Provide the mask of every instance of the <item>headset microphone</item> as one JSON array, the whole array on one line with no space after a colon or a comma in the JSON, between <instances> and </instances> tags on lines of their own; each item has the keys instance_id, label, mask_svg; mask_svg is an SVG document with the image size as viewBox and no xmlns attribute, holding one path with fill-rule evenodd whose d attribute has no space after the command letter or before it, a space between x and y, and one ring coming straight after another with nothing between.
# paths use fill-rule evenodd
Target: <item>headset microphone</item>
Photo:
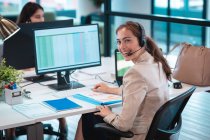
<instances>
[{"instance_id":1,"label":"headset microphone","mask_svg":"<svg viewBox=\"0 0 210 140\"><path fill-rule=\"evenodd\" d=\"M133 52L130 51L124 54L128 55L126 56L131 56L132 55L138 51L142 49L140 47L139 49Z\"/></svg>"}]
</instances>

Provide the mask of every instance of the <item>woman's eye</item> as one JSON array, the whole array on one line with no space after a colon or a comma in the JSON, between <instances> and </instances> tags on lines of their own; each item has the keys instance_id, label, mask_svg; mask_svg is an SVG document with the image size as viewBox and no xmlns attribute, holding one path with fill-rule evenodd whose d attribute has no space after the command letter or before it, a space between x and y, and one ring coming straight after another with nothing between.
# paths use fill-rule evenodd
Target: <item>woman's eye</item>
<instances>
[{"instance_id":1,"label":"woman's eye","mask_svg":"<svg viewBox=\"0 0 210 140\"><path fill-rule=\"evenodd\" d=\"M38 19L42 17L40 15L36 15L36 16L34 17Z\"/></svg>"},{"instance_id":2,"label":"woman's eye","mask_svg":"<svg viewBox=\"0 0 210 140\"><path fill-rule=\"evenodd\" d=\"M117 45L120 45L122 43L119 41L117 41Z\"/></svg>"},{"instance_id":3,"label":"woman's eye","mask_svg":"<svg viewBox=\"0 0 210 140\"><path fill-rule=\"evenodd\" d=\"M126 43L130 42L130 40L125 40L125 44Z\"/></svg>"}]
</instances>

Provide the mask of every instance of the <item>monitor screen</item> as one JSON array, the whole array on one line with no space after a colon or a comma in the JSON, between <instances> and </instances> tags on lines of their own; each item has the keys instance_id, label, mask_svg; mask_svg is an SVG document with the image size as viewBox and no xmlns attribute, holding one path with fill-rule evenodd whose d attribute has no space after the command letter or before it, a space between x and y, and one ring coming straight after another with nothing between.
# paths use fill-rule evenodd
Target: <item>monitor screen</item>
<instances>
[{"instance_id":1,"label":"monitor screen","mask_svg":"<svg viewBox=\"0 0 210 140\"><path fill-rule=\"evenodd\" d=\"M124 75L130 67L134 65L132 61L125 61L124 57L122 55L118 50L117 48L115 51L115 70L116 80L119 86L120 85L122 84L122 80Z\"/></svg>"},{"instance_id":2,"label":"monitor screen","mask_svg":"<svg viewBox=\"0 0 210 140\"><path fill-rule=\"evenodd\" d=\"M20 30L16 34L6 41L4 43L3 56L6 60L7 65L13 66L14 68L19 70L21 69L25 69L35 67L34 48L34 44L33 29L38 29L36 28L43 29L47 28L64 27L68 27L73 25L73 21L72 19L70 20L64 20L49 22L29 23L19 24Z\"/></svg>"},{"instance_id":3,"label":"monitor screen","mask_svg":"<svg viewBox=\"0 0 210 140\"><path fill-rule=\"evenodd\" d=\"M74 86L72 86L69 80L69 72L72 70L89 67L97 66L101 65L100 46L99 37L98 24L93 24L91 25L86 25L70 27L62 28L53 28L37 30L34 30L35 53L36 61L36 70L37 74L42 74L46 73L57 72L58 83L56 85L52 85L51 87L59 90L61 89L72 88L72 87L77 88L83 86L78 83L74 83ZM62 75L62 71L66 72L64 76Z\"/></svg>"}]
</instances>

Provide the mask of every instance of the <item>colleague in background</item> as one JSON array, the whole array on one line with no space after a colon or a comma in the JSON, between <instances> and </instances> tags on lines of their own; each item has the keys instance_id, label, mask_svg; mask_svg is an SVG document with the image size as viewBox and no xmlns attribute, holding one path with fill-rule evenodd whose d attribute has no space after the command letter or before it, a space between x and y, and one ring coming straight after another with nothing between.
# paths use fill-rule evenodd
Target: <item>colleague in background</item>
<instances>
[{"instance_id":1,"label":"colleague in background","mask_svg":"<svg viewBox=\"0 0 210 140\"><path fill-rule=\"evenodd\" d=\"M134 64L134 66L128 70L123 79L123 84L120 88L116 88L110 87L103 83L96 84L92 91L99 92L104 92L108 94L121 94L123 99L121 114L117 114L113 112L106 106L99 106L96 108L100 111L93 113L83 114L78 124L77 132L74 140L106 140L106 134L97 132L93 127L96 123L105 122L109 124L122 131L126 131L130 130L135 134L133 138L128 140L144 140L151 123L154 115L161 105L163 105L168 99L169 93L168 84L168 80L171 80L171 71L169 66L166 60L163 56L160 50L157 46L153 40L145 35L145 31L142 25L135 22L129 21L119 26L116 31L117 37L117 42L118 48L121 53L126 61L132 61Z\"/></svg>"},{"instance_id":2,"label":"colleague in background","mask_svg":"<svg viewBox=\"0 0 210 140\"><path fill-rule=\"evenodd\" d=\"M44 22L44 10L42 6L36 3L31 2L27 2L29 3L26 3L22 9L21 13L20 14L17 19L17 23L16 21L17 24L22 23L28 23L33 22L31 23L38 22Z\"/></svg>"},{"instance_id":3,"label":"colleague in background","mask_svg":"<svg viewBox=\"0 0 210 140\"><path fill-rule=\"evenodd\" d=\"M26 3L22 9L20 14L18 18L16 23L18 24L23 23L31 23L40 22L44 22L44 10L42 6L36 3L32 2L27 2L29 3ZM66 120L65 118L61 118L57 119L59 120L59 126L60 132L64 134L65 135L67 135L68 132ZM7 131L8 137L13 137L14 139L15 135L15 129L8 129ZM13 138L8 138L11 139Z\"/></svg>"}]
</instances>

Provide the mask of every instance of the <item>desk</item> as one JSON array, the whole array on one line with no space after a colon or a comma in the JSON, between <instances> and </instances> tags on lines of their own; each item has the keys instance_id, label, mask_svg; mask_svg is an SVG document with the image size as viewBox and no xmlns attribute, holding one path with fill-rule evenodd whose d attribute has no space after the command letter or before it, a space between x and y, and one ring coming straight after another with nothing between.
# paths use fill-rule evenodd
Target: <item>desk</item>
<instances>
[{"instance_id":1,"label":"desk","mask_svg":"<svg viewBox=\"0 0 210 140\"><path fill-rule=\"evenodd\" d=\"M44 84L49 84L47 83L42 83L43 85L41 85L37 83L35 83L24 88L31 91L32 93L32 98L31 100L27 99L24 98L24 103L28 103L39 102L43 100L55 99L57 95L58 96L64 97L65 96L69 97L69 98L84 107L82 108L58 112L49 115L31 119L32 118L28 118L12 109L12 106L10 106L2 102L0 102L0 113L1 111L0 120L0 130L16 127L22 126L29 125L29 128L32 128L32 132L37 130L37 127L33 127L39 125L40 122L53 119L64 117L96 111L96 106L70 97L73 93L77 93L80 92L80 93L84 90L90 90L96 83L101 82L99 79L95 79L95 76L91 75L88 76L78 71L79 72L74 74L75 78L79 79L79 82L86 85L86 87L77 89L69 90L65 91L64 96L58 93L64 93L62 92L58 92L57 94L55 90L50 89L46 86L44 86ZM195 110L195 112L200 110L201 109L206 106L209 108L208 104L209 105L208 101L209 99L210 102L210 94L206 94L204 95L209 97L207 101L206 98L201 95L203 94L199 94L195 93L195 97L191 98L194 100L191 104L192 105L187 105L186 109L189 107L187 106L193 106L195 103L199 105L200 104L200 106L198 106L198 110ZM114 73L114 68L112 67L105 67L109 65L114 62L113 61L110 63L111 59L109 58L103 58L102 61L102 65L99 69L95 68L92 69L98 72L100 72L97 70L106 68L108 73L104 73L100 75L104 78L112 79L113 78L110 73ZM176 89L170 88L170 96L173 97L178 95L182 93L191 87L190 85L184 84L182 89ZM188 128L184 127L185 120L189 119L189 114L191 115L191 113L185 113L187 110L184 110L183 117L183 129L182 133L184 134ZM195 92L202 91L206 91L204 90L210 89L210 87L206 87L202 88L198 87ZM38 137L32 140L38 139L41 140L41 133L35 135L40 135L40 137ZM196 103L200 101L200 97L198 96L202 96L203 99L201 101L202 103ZM112 105L112 107L115 107L120 105L118 104L116 105ZM189 131L188 131L187 132L194 134L196 133ZM23 85L27 84L27 82L23 83L22 82ZM210 112L210 109L205 111ZM193 126L187 125L191 128ZM205 103L203 102L204 99L206 101ZM197 132L196 128L193 129ZM202 115L206 115L206 113L204 114L200 114ZM52 82L56 82L54 81L49 81ZM198 120L200 119L202 118L198 118ZM198 98L199 100L196 99ZM196 115L195 118L196 120ZM186 118L185 115L186 114Z\"/></svg>"},{"instance_id":2,"label":"desk","mask_svg":"<svg viewBox=\"0 0 210 140\"><path fill-rule=\"evenodd\" d=\"M9 105L4 103L5 102L0 102L0 113L1 111L0 120L0 130L21 126L33 124L35 123L35 120L31 119L28 118L19 113L12 109L13 108Z\"/></svg>"}]
</instances>

